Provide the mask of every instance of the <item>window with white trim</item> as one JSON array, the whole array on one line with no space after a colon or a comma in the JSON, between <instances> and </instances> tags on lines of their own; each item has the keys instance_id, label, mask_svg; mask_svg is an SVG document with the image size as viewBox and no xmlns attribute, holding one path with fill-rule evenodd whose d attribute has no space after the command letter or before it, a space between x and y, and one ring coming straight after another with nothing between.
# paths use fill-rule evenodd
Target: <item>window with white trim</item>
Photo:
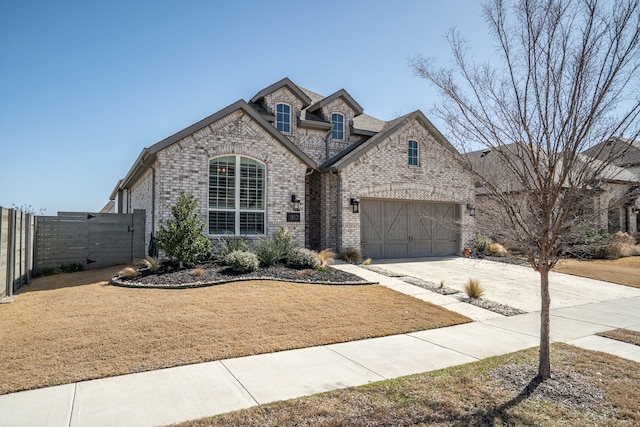
<instances>
[{"instance_id":1,"label":"window with white trim","mask_svg":"<svg viewBox=\"0 0 640 427\"><path fill-rule=\"evenodd\" d=\"M418 144L417 141L413 140L409 140L408 143L408 165L413 166L419 166Z\"/></svg>"},{"instance_id":2,"label":"window with white trim","mask_svg":"<svg viewBox=\"0 0 640 427\"><path fill-rule=\"evenodd\" d=\"M282 103L278 103L276 106L276 127L278 131L286 133L291 133L291 109L290 105Z\"/></svg>"},{"instance_id":3,"label":"window with white trim","mask_svg":"<svg viewBox=\"0 0 640 427\"><path fill-rule=\"evenodd\" d=\"M344 140L344 115L339 113L334 113L331 115L332 131L332 140Z\"/></svg>"},{"instance_id":4,"label":"window with white trim","mask_svg":"<svg viewBox=\"0 0 640 427\"><path fill-rule=\"evenodd\" d=\"M247 157L231 155L213 158L209 163L209 233L213 235L263 235L265 231L265 198L266 168L264 164Z\"/></svg>"}]
</instances>

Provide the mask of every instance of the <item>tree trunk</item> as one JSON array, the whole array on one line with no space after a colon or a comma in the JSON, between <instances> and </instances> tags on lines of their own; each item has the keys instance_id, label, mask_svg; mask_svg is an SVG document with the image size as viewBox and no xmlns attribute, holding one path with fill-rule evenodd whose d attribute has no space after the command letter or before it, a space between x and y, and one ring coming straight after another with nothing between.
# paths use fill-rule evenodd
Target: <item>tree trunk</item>
<instances>
[{"instance_id":1,"label":"tree trunk","mask_svg":"<svg viewBox=\"0 0 640 427\"><path fill-rule=\"evenodd\" d=\"M550 378L551 374L550 359L550 318L549 314L550 306L549 279L549 269L545 263L540 267L539 271L541 283L541 309L539 363L538 374L538 379L543 380Z\"/></svg>"}]
</instances>

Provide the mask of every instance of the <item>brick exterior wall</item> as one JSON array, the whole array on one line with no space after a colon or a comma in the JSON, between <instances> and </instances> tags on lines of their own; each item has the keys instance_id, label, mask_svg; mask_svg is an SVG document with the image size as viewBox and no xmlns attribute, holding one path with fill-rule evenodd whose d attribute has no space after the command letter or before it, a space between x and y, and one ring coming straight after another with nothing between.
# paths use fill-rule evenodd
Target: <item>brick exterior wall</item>
<instances>
[{"instance_id":1,"label":"brick exterior wall","mask_svg":"<svg viewBox=\"0 0 640 427\"><path fill-rule=\"evenodd\" d=\"M266 233L270 235L281 226L287 228L291 233L292 241L301 246L305 245L305 226L304 221L297 223L286 223L286 213L290 211L290 198L293 193L302 197L305 193L305 183L306 165L248 116L244 112L238 111L231 114L159 152L155 163L156 173L156 230L171 217L171 208L176 202L181 191L194 195L198 201L202 217L208 220L209 162L211 158L222 155L244 155L266 164ZM150 213L149 172L131 186L131 207L145 209ZM301 218L305 218L305 206L303 202L300 209ZM151 221L149 213L147 221Z\"/></svg>"},{"instance_id":2,"label":"brick exterior wall","mask_svg":"<svg viewBox=\"0 0 640 427\"><path fill-rule=\"evenodd\" d=\"M418 120L413 120L353 162L340 172L341 178L341 209L342 223L341 250L351 247L360 247L360 214L354 214L348 202L351 197L362 199L366 198L408 200L430 202L447 202L460 205L461 219L460 228L461 234L460 251L471 243L474 225L474 218L470 216L466 208L466 203L475 203L473 180L456 159L454 154L440 144ZM407 140L416 140L419 145L419 166L408 166Z\"/></svg>"}]
</instances>

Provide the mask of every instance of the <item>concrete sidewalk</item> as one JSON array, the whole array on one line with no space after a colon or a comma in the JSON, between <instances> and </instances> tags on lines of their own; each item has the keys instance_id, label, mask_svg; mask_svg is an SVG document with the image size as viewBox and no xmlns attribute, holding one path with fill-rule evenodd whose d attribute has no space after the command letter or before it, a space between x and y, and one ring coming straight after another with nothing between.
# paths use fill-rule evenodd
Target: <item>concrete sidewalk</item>
<instances>
[{"instance_id":1,"label":"concrete sidewalk","mask_svg":"<svg viewBox=\"0 0 640 427\"><path fill-rule=\"evenodd\" d=\"M476 316L484 319L472 323L439 329L331 345L238 358L76 383L0 396L0 426L160 426L232 411L279 400L294 398L416 373L431 371L537 346L539 341L539 313L532 312L514 317L492 316L487 313ZM593 333L622 327L640 330L640 295L612 300L596 302L551 310L551 340L612 353L640 362L640 347L598 337ZM375 276L381 283L414 296L430 297L425 290L385 276ZM446 299L444 306L466 310ZM366 278L373 279L375 273L365 272Z\"/></svg>"}]
</instances>

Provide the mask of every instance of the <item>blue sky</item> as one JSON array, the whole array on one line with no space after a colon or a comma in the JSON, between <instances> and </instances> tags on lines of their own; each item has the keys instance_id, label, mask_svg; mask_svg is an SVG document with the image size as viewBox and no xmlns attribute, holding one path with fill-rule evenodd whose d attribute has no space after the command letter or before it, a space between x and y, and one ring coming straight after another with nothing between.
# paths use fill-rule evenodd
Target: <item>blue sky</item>
<instances>
[{"instance_id":1,"label":"blue sky","mask_svg":"<svg viewBox=\"0 0 640 427\"><path fill-rule=\"evenodd\" d=\"M436 94L426 81L413 76L407 61L418 54L436 59L445 66L450 60L450 51L443 34L454 25L470 40L475 58L484 60L493 50L478 0L437 0L287 1L274 2L241 0L233 2L189 0L67 1L0 0L0 206L27 205L53 216L59 211L100 211L119 179L123 178L142 149L161 140L240 99L249 100L255 93L286 76L302 87L327 95L344 87L363 107L366 113L385 120L419 109L440 124L430 113Z\"/></svg>"}]
</instances>

